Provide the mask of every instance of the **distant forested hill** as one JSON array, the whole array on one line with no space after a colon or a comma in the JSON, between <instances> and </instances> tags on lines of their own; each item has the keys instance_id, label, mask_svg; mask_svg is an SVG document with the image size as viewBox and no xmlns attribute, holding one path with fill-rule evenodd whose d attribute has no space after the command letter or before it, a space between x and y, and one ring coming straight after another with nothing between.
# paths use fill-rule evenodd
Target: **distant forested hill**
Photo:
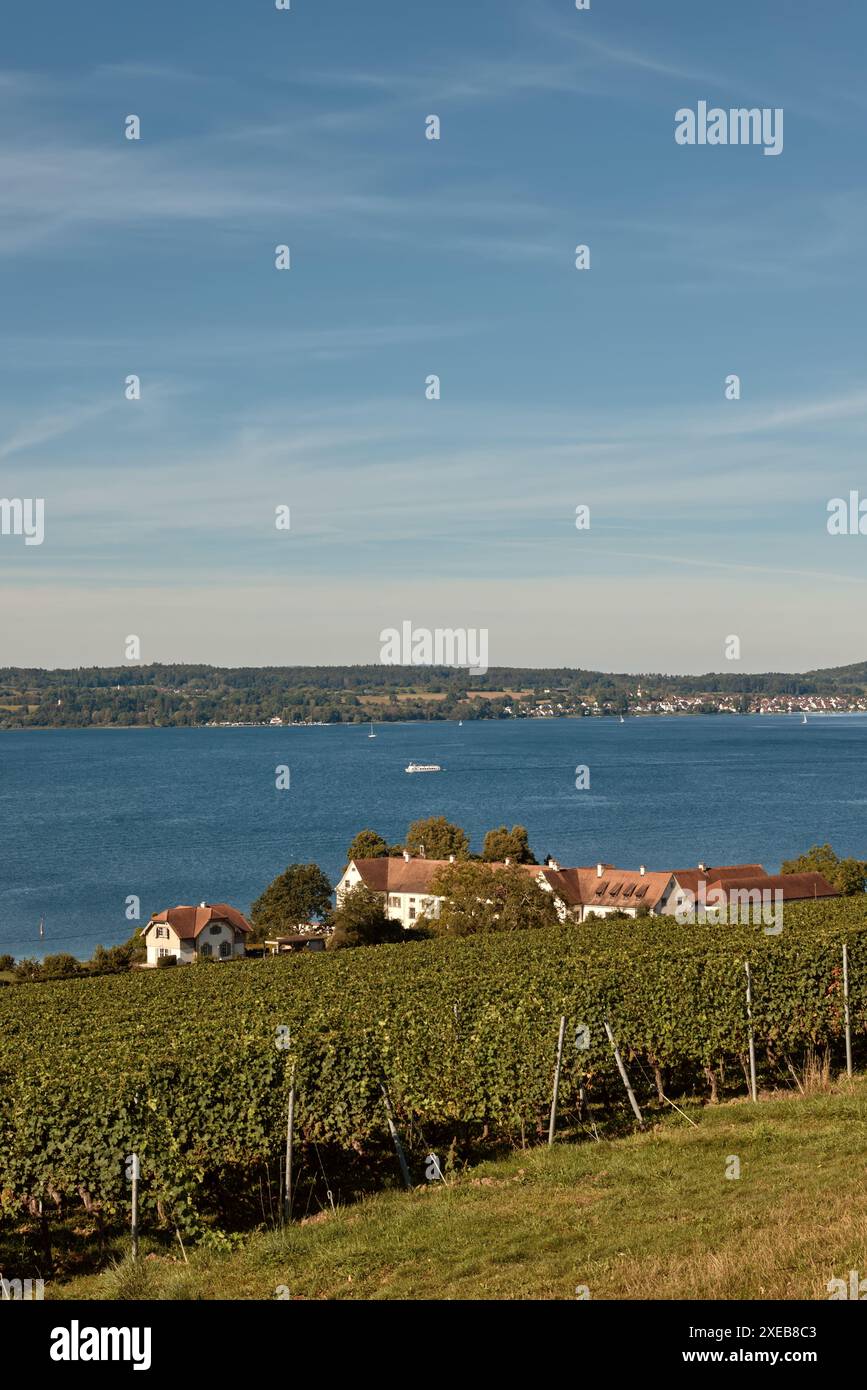
<instances>
[{"instance_id":1,"label":"distant forested hill","mask_svg":"<svg viewBox=\"0 0 867 1390\"><path fill-rule=\"evenodd\" d=\"M63 670L0 668L0 728L199 725L214 722L260 723L279 717L285 722L356 722L422 718L493 718L532 713L543 703L554 713L619 712L631 707L639 683L646 701L678 697L741 697L738 707L745 710L756 697L857 696L867 695L867 661L846 666L802 673L714 673L698 676L611 674L579 669L496 667L481 677L447 668L390 665L223 668L209 665L161 664Z\"/></svg>"}]
</instances>

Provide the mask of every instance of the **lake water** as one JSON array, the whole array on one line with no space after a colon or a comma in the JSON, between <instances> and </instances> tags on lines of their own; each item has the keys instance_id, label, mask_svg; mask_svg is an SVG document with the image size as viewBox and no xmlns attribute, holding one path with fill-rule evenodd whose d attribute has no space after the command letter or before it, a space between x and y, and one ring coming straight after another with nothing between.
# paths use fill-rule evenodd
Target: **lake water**
<instances>
[{"instance_id":1,"label":"lake water","mask_svg":"<svg viewBox=\"0 0 867 1390\"><path fill-rule=\"evenodd\" d=\"M140 897L142 916L178 903L224 900L247 912L253 899L288 862L316 860L335 882L353 833L368 825L398 843L413 818L441 813L465 827L476 850L492 825L525 823L538 859L550 853L567 865L609 860L625 867L674 868L706 863L761 862L769 871L815 842L830 841L839 853L867 857L867 715L827 717L771 716L552 720L384 725L370 741L367 726L307 728L8 731L0 734L0 951L22 956L64 950L86 959L98 942L109 946L128 938L133 926L124 916L127 895ZM441 763L442 774L408 776L403 770L410 760ZM575 790L576 766L590 767L590 789ZM290 768L291 788L275 789L277 765ZM38 921L45 914L45 940L39 942Z\"/></svg>"}]
</instances>

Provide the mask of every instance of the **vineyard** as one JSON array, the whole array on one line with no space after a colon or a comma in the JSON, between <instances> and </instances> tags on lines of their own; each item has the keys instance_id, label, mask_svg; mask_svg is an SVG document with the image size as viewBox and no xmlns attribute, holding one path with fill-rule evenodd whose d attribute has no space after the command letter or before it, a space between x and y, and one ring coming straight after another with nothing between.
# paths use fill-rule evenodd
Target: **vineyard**
<instances>
[{"instance_id":1,"label":"vineyard","mask_svg":"<svg viewBox=\"0 0 867 1390\"><path fill-rule=\"evenodd\" d=\"M431 1149L454 1162L483 1149L535 1142L546 1132L560 1016L568 1020L560 1089L560 1121L570 1135L581 1134L581 1120L622 1125L630 1113L603 1024L610 1023L640 1103L744 1093L749 1036L744 963L751 964L753 1029L761 1082L780 1084L814 1051L844 1065L843 942L847 944L852 1035L856 1062L864 1057L867 1028L867 910L861 898L788 907L779 937L750 927L681 927L661 921L589 924L356 950L0 989L0 1201L6 1216L86 1208L109 1227L129 1218L125 1155L139 1153L144 1220L195 1236L215 1227L232 1230L266 1221L278 1201L289 1086L295 1082L295 1122L301 1173L314 1208L353 1195L371 1172L396 1174L381 1086L385 1082L416 1179Z\"/></svg>"}]
</instances>

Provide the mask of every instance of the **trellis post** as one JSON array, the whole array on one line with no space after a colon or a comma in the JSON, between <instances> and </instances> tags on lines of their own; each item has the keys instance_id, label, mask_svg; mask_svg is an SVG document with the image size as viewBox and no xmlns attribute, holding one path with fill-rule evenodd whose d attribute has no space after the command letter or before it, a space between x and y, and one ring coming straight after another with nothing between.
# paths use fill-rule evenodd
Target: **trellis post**
<instances>
[{"instance_id":1,"label":"trellis post","mask_svg":"<svg viewBox=\"0 0 867 1390\"><path fill-rule=\"evenodd\" d=\"M396 1151L404 1183L408 1190L412 1190L412 1180L406 1157L395 1121L391 1103L385 1083L381 1083L381 1089L385 1105L388 1125L389 1129Z\"/></svg>"},{"instance_id":2,"label":"trellis post","mask_svg":"<svg viewBox=\"0 0 867 1390\"><path fill-rule=\"evenodd\" d=\"M748 959L745 963L746 985L746 1005L748 1025L748 1036L751 1098L754 1103L757 1099L755 1042L752 1021L752 997L750 965Z\"/></svg>"},{"instance_id":3,"label":"trellis post","mask_svg":"<svg viewBox=\"0 0 867 1390\"><path fill-rule=\"evenodd\" d=\"M555 1128L563 1047L566 1023L566 1017L561 1015L553 1083L553 1089L549 1120L548 1145L553 1145Z\"/></svg>"},{"instance_id":4,"label":"trellis post","mask_svg":"<svg viewBox=\"0 0 867 1390\"><path fill-rule=\"evenodd\" d=\"M295 1066L293 1062L288 1101L286 1150L285 1165L285 1182L284 1211L286 1223L291 1222L293 1193L292 1188L294 1140L295 1077Z\"/></svg>"},{"instance_id":5,"label":"trellis post","mask_svg":"<svg viewBox=\"0 0 867 1390\"><path fill-rule=\"evenodd\" d=\"M643 1127L643 1116L631 1087L626 1069L615 1041L609 1022L604 1019L604 1026L625 1089L632 1109L640 1126Z\"/></svg>"},{"instance_id":6,"label":"trellis post","mask_svg":"<svg viewBox=\"0 0 867 1390\"><path fill-rule=\"evenodd\" d=\"M852 1055L851 1028L849 997L848 952L847 943L843 943L842 948L843 970L844 1016L845 1031L847 1076L851 1078L853 1074Z\"/></svg>"}]
</instances>

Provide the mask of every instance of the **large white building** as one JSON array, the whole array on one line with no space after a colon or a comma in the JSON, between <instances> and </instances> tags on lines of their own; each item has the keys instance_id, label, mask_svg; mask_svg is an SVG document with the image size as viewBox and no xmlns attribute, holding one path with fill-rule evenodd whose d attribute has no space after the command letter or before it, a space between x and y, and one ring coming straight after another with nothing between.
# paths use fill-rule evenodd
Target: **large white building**
<instances>
[{"instance_id":1,"label":"large white building","mask_svg":"<svg viewBox=\"0 0 867 1390\"><path fill-rule=\"evenodd\" d=\"M431 891L431 884L440 872L456 862L454 856L444 860L415 857L404 851L401 857L383 857L353 860L349 862L335 889L338 905L344 893L361 883L384 898L387 917L400 922L406 928L412 928L420 916L438 917L442 898ZM535 877L544 889L551 886L547 880L549 870L547 865L519 865L521 869ZM483 866L493 870L509 867L511 862L507 859L500 863L488 863ZM560 915L565 918L567 906L558 900Z\"/></svg>"},{"instance_id":2,"label":"large white building","mask_svg":"<svg viewBox=\"0 0 867 1390\"><path fill-rule=\"evenodd\" d=\"M628 871L600 861L595 866L562 868L552 859L545 864L519 866L536 879L541 888L554 894L560 919L582 921L619 913L632 917L640 915L674 915L703 891L756 893L779 886L786 900L834 895L837 891L818 874L769 876L759 864L741 864L713 867L702 863L692 870L649 871L644 865ZM410 929L420 916L438 916L442 898L431 892L431 884L442 869L455 862L414 857L404 850L402 857L351 860L335 888L338 904L343 894L360 883L384 897L387 916ZM505 866L490 864L491 869Z\"/></svg>"},{"instance_id":3,"label":"large white building","mask_svg":"<svg viewBox=\"0 0 867 1390\"><path fill-rule=\"evenodd\" d=\"M412 928L420 915L437 916L442 899L430 892L430 883L442 869L455 860L429 860L422 857L414 857L405 851L401 857L385 857L350 860L335 890L338 905L345 892L363 883L371 890L383 896L385 900L386 914L390 919L398 921L406 928Z\"/></svg>"},{"instance_id":4,"label":"large white building","mask_svg":"<svg viewBox=\"0 0 867 1390\"><path fill-rule=\"evenodd\" d=\"M580 921L591 915L605 916L618 911L635 916L642 906L655 913L674 909L668 902L676 886L672 873L648 873L643 867L637 871L616 870L612 866L599 864L594 868L562 868L553 860L543 865L520 865L521 869L535 878L541 888L554 894L561 921L569 916ZM455 860L436 860L411 856L406 850L401 857L386 857L352 860L347 866L335 890L338 903L345 892L361 883L384 897L387 916L410 929L421 915L437 917L442 898L431 892L431 884L438 874ZM491 869L509 867L509 860L501 864L488 864Z\"/></svg>"}]
</instances>

